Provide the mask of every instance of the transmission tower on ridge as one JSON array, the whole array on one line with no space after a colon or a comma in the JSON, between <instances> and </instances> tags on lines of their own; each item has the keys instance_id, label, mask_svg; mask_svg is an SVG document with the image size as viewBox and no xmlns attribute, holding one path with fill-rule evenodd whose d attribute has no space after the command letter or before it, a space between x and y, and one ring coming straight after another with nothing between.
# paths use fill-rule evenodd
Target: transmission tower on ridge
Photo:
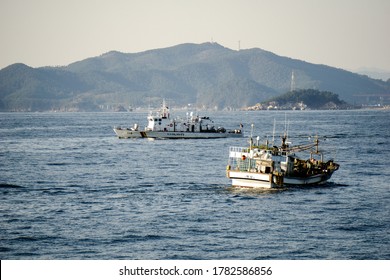
<instances>
[{"instance_id":1,"label":"transmission tower on ridge","mask_svg":"<svg viewBox=\"0 0 390 280\"><path fill-rule=\"evenodd\" d=\"M296 87L295 80L294 71L292 71L291 78L290 90L291 92L295 91Z\"/></svg>"}]
</instances>

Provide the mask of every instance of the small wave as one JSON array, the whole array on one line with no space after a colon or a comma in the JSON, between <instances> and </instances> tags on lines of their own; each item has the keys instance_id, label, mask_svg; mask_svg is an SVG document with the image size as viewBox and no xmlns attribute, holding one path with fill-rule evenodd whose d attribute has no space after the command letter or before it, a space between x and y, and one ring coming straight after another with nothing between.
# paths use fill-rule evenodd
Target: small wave
<instances>
[{"instance_id":1,"label":"small wave","mask_svg":"<svg viewBox=\"0 0 390 280\"><path fill-rule=\"evenodd\" d=\"M288 189L293 190L310 190L315 189L319 190L323 189L334 188L339 187L348 186L350 185L345 184L330 182L325 182L325 183L309 185L299 185L289 186Z\"/></svg>"},{"instance_id":2,"label":"small wave","mask_svg":"<svg viewBox=\"0 0 390 280\"><path fill-rule=\"evenodd\" d=\"M141 183L137 186L142 187L154 187L154 184L152 183Z\"/></svg>"},{"instance_id":3,"label":"small wave","mask_svg":"<svg viewBox=\"0 0 390 280\"><path fill-rule=\"evenodd\" d=\"M0 184L0 188L5 188L3 189L10 188L24 188L21 186L13 184L1 183Z\"/></svg>"},{"instance_id":4,"label":"small wave","mask_svg":"<svg viewBox=\"0 0 390 280\"><path fill-rule=\"evenodd\" d=\"M130 235L126 235L122 238L117 238L111 241L114 243L130 242L144 242L154 240L160 240L171 239L175 239L175 237L171 236L167 236L151 234L143 235L138 235L128 234Z\"/></svg>"},{"instance_id":5,"label":"small wave","mask_svg":"<svg viewBox=\"0 0 390 280\"><path fill-rule=\"evenodd\" d=\"M37 188L34 190L42 192L42 194L48 195L52 195L54 196L59 195L63 195L71 193L73 193L75 192L62 187L47 187L43 188Z\"/></svg>"},{"instance_id":6,"label":"small wave","mask_svg":"<svg viewBox=\"0 0 390 280\"><path fill-rule=\"evenodd\" d=\"M14 237L13 240L23 242L36 242L43 241L47 242L59 239L61 239L61 238L57 236L45 235L32 236L30 235L20 235ZM43 219L38 219L41 220Z\"/></svg>"},{"instance_id":7,"label":"small wave","mask_svg":"<svg viewBox=\"0 0 390 280\"><path fill-rule=\"evenodd\" d=\"M14 240L21 241L31 241L36 242L34 241L39 241L39 239L35 237L29 236L17 236L19 237L15 237Z\"/></svg>"},{"instance_id":8,"label":"small wave","mask_svg":"<svg viewBox=\"0 0 390 280\"><path fill-rule=\"evenodd\" d=\"M347 187L351 185L340 183L334 183L330 182L327 184L330 184L330 186L339 187Z\"/></svg>"},{"instance_id":9,"label":"small wave","mask_svg":"<svg viewBox=\"0 0 390 280\"><path fill-rule=\"evenodd\" d=\"M7 252L12 251L12 249L5 247L0 247L0 252Z\"/></svg>"},{"instance_id":10,"label":"small wave","mask_svg":"<svg viewBox=\"0 0 390 280\"><path fill-rule=\"evenodd\" d=\"M365 232L369 226L365 225L361 225L355 226L346 225L344 226L339 226L335 228L337 230L349 232Z\"/></svg>"}]
</instances>

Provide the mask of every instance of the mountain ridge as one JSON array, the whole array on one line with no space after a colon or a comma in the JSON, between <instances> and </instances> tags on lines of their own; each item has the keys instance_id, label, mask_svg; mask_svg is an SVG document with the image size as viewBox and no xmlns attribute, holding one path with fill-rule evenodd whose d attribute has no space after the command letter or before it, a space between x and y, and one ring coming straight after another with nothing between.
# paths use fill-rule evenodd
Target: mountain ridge
<instances>
[{"instance_id":1,"label":"mountain ridge","mask_svg":"<svg viewBox=\"0 0 390 280\"><path fill-rule=\"evenodd\" d=\"M259 48L232 50L216 43L206 43L198 44L186 43L180 45L135 53L126 53L112 51L72 63L66 66L33 68L21 63L10 65L0 70L0 111L43 111L48 110L93 111L105 108L114 108L119 105L146 106L151 102L160 102L162 98L171 99L175 105L181 106L190 103L205 108L241 108L258 103L290 90L292 71L294 74L296 87L302 89L316 89L337 93L341 99L351 103L357 101L357 95L367 95L388 94L390 86L388 82L377 80L341 69L281 56Z\"/></svg>"}]
</instances>

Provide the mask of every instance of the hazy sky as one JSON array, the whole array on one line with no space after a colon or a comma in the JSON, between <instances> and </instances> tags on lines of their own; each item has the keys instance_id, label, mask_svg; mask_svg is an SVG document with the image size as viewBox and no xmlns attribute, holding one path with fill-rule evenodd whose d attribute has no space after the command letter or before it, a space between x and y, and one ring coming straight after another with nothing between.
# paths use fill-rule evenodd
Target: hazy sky
<instances>
[{"instance_id":1,"label":"hazy sky","mask_svg":"<svg viewBox=\"0 0 390 280\"><path fill-rule=\"evenodd\" d=\"M281 55L317 63L353 70L363 67L373 67L390 71L390 0L211 0L12 0L0 0L0 69L17 62L21 62L33 67L63 65L114 50L130 53L171 46L183 43L203 43L211 40L231 49L238 49L239 40L242 49L253 48L261 48Z\"/></svg>"}]
</instances>

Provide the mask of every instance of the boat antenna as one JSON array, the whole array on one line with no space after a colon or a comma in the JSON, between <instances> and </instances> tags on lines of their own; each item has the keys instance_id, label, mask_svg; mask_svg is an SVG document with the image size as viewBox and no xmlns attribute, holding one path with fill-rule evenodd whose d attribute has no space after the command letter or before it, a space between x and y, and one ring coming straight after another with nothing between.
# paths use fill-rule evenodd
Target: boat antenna
<instances>
[{"instance_id":1,"label":"boat antenna","mask_svg":"<svg viewBox=\"0 0 390 280\"><path fill-rule=\"evenodd\" d=\"M252 148L253 140L252 136L253 137L254 124L252 122L251 126L251 130L250 143L250 151Z\"/></svg>"},{"instance_id":2,"label":"boat antenna","mask_svg":"<svg viewBox=\"0 0 390 280\"><path fill-rule=\"evenodd\" d=\"M316 134L314 142L315 144L315 149L314 154L319 155L317 154L321 154L321 161L323 160L322 158L322 154L319 150L319 139L318 134Z\"/></svg>"},{"instance_id":3,"label":"boat antenna","mask_svg":"<svg viewBox=\"0 0 390 280\"><path fill-rule=\"evenodd\" d=\"M287 115L285 112L285 135L287 132Z\"/></svg>"},{"instance_id":4,"label":"boat antenna","mask_svg":"<svg viewBox=\"0 0 390 280\"><path fill-rule=\"evenodd\" d=\"M151 102L151 98L149 95L148 102L148 110L150 114L151 115L152 115Z\"/></svg>"},{"instance_id":5,"label":"boat antenna","mask_svg":"<svg viewBox=\"0 0 390 280\"><path fill-rule=\"evenodd\" d=\"M288 119L287 124L287 129L286 136L286 140L288 140L288 136L289 132L290 121Z\"/></svg>"},{"instance_id":6,"label":"boat antenna","mask_svg":"<svg viewBox=\"0 0 390 280\"><path fill-rule=\"evenodd\" d=\"M272 145L274 145L275 141L275 131L276 121L274 117L273 131Z\"/></svg>"},{"instance_id":7,"label":"boat antenna","mask_svg":"<svg viewBox=\"0 0 390 280\"><path fill-rule=\"evenodd\" d=\"M288 141L288 137L289 125L289 120L287 120L287 113L285 113L285 125L284 138L286 142Z\"/></svg>"}]
</instances>

